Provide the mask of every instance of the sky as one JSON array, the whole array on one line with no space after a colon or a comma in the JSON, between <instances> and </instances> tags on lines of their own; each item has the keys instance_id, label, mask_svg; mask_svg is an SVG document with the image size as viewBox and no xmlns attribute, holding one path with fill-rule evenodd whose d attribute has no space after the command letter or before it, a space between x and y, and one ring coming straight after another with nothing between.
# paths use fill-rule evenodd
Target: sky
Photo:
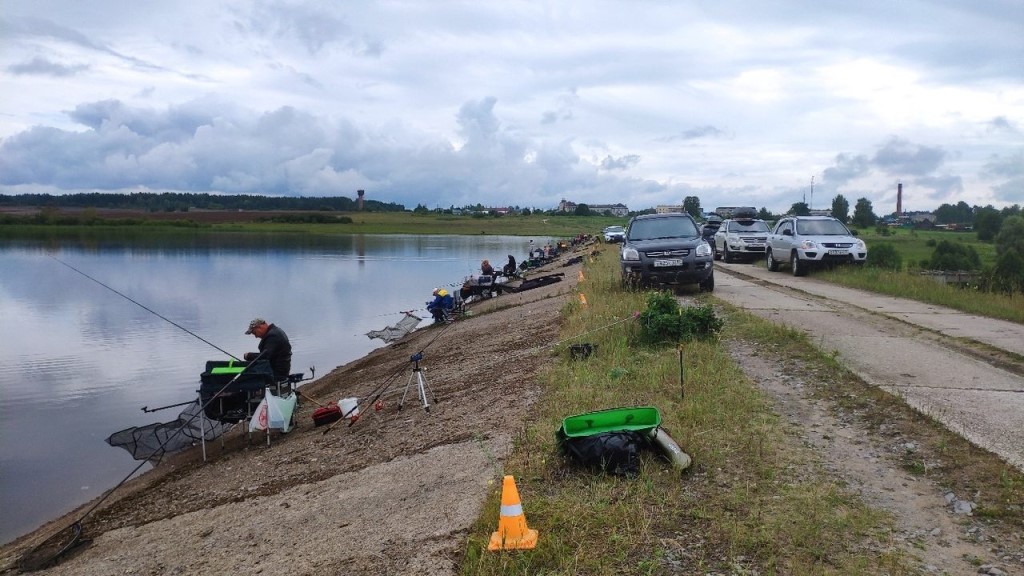
<instances>
[{"instance_id":1,"label":"sky","mask_svg":"<svg viewBox=\"0 0 1024 576\"><path fill-rule=\"evenodd\" d=\"M471 205L555 208L561 199L593 205L621 203L636 211L697 196L706 211L718 206L756 206L781 214L797 202L828 209L837 193L853 204L865 197L879 216L896 211L897 183L903 182L903 210L932 210L944 203L1002 207L1024 203L1024 3L1019 0L703 1L666 0L588 1L243 1L0 0L0 193L165 192L356 197L430 208Z\"/></svg>"}]
</instances>

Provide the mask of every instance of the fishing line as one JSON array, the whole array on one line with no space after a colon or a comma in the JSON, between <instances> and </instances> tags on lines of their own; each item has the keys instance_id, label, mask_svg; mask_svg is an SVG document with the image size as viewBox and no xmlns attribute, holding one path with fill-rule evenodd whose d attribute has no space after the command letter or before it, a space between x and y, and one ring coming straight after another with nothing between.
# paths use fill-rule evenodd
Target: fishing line
<instances>
[{"instance_id":1,"label":"fishing line","mask_svg":"<svg viewBox=\"0 0 1024 576\"><path fill-rule=\"evenodd\" d=\"M242 361L239 358L175 322L117 290L84 272L54 256L50 255L50 257L65 266L77 273L107 289L124 298L192 336L196 338L237 361Z\"/></svg>"}]
</instances>

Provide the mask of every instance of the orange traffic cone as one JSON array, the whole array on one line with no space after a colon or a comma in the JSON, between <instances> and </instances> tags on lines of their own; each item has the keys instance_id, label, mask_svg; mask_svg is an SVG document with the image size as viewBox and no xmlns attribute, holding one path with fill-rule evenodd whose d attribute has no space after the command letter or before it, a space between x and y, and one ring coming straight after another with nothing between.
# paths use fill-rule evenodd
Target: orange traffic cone
<instances>
[{"instance_id":1,"label":"orange traffic cone","mask_svg":"<svg viewBox=\"0 0 1024 576\"><path fill-rule=\"evenodd\" d=\"M579 299L583 307L587 307L588 305L585 295L582 293L579 294Z\"/></svg>"},{"instance_id":2,"label":"orange traffic cone","mask_svg":"<svg viewBox=\"0 0 1024 576\"><path fill-rule=\"evenodd\" d=\"M528 549L532 549L536 546L538 535L537 530L529 529L523 511L518 492L513 476L504 475L499 523L498 530L492 534L489 545L487 550Z\"/></svg>"}]
</instances>

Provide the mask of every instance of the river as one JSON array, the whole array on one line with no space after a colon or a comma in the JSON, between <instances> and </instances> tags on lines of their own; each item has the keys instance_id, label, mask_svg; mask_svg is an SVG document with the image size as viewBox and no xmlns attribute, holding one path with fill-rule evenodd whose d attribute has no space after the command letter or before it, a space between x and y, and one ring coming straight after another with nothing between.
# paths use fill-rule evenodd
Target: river
<instances>
[{"instance_id":1,"label":"river","mask_svg":"<svg viewBox=\"0 0 1024 576\"><path fill-rule=\"evenodd\" d=\"M319 377L383 344L364 335L401 320L401 311L419 309L425 327L431 318L422 310L434 286L457 286L467 276L478 273L481 259L488 259L499 270L512 254L518 262L526 256L529 237L489 236L349 235L294 238L238 234L225 237L198 235L186 242L142 246L115 242L47 244L0 242L0 326L4 332L0 360L0 541L6 542L103 493L138 465L126 451L106 445L106 436L128 427L173 420L181 408L150 412L142 411L194 399L205 360L225 360L256 348L257 339L243 334L251 318L259 316L285 329L293 345L292 371ZM533 237L539 245L553 239Z\"/></svg>"}]
</instances>

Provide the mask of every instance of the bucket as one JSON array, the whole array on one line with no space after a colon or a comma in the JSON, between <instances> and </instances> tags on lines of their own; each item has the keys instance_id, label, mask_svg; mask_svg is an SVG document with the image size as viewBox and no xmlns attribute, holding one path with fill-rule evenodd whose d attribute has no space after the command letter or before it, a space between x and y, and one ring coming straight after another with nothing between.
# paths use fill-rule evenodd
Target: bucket
<instances>
[{"instance_id":1,"label":"bucket","mask_svg":"<svg viewBox=\"0 0 1024 576\"><path fill-rule=\"evenodd\" d=\"M348 419L353 420L358 417L359 413L358 408L358 398L344 398L339 400L338 404L343 416Z\"/></svg>"}]
</instances>

